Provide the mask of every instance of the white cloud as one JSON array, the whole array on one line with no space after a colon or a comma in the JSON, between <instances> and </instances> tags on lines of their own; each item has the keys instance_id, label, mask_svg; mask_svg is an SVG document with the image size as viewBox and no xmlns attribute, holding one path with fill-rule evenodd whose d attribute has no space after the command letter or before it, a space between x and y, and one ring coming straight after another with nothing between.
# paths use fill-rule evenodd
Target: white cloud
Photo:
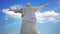
<instances>
[{"instance_id":1,"label":"white cloud","mask_svg":"<svg viewBox=\"0 0 60 34\"><path fill-rule=\"evenodd\" d=\"M21 13L14 13L14 11L7 11L10 9L4 9L3 11L6 15L16 18L21 18Z\"/></svg>"},{"instance_id":2,"label":"white cloud","mask_svg":"<svg viewBox=\"0 0 60 34\"><path fill-rule=\"evenodd\" d=\"M14 9L12 10L17 9L23 8L22 5L13 5L9 7L11 8L9 9Z\"/></svg>"},{"instance_id":3,"label":"white cloud","mask_svg":"<svg viewBox=\"0 0 60 34\"><path fill-rule=\"evenodd\" d=\"M44 23L48 22L55 23L60 23L60 14L55 12L56 11L52 10L50 11L46 11L42 13L38 11L39 12L35 12L36 18L37 18L37 22ZM15 13L12 11L7 11L10 9L3 9L3 12L7 15L11 16L15 18L21 18L21 13ZM13 6L11 7L13 8L17 6L15 5ZM16 7L15 9L17 9Z\"/></svg>"},{"instance_id":4,"label":"white cloud","mask_svg":"<svg viewBox=\"0 0 60 34\"><path fill-rule=\"evenodd\" d=\"M55 12L56 11L51 10L53 11L47 11L42 13L40 12L36 12L36 17L38 22L43 23L50 22L55 23L59 23L60 21L60 14Z\"/></svg>"},{"instance_id":5,"label":"white cloud","mask_svg":"<svg viewBox=\"0 0 60 34\"><path fill-rule=\"evenodd\" d=\"M2 12L9 16L16 18L21 18L21 13L14 13L14 11L8 11L9 9L3 9ZM14 5L10 6L10 9L14 10L14 9L18 9L22 8L22 5ZM6 17L6 19L7 19L7 18Z\"/></svg>"}]
</instances>

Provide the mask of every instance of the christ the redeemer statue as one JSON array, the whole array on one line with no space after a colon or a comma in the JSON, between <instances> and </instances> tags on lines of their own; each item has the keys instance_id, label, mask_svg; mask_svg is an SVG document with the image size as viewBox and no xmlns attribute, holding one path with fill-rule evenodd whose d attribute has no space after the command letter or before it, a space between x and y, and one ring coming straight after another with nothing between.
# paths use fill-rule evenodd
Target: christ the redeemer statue
<instances>
[{"instance_id":1,"label":"christ the redeemer statue","mask_svg":"<svg viewBox=\"0 0 60 34\"><path fill-rule=\"evenodd\" d=\"M45 6L46 8L47 4L41 5L43 6L32 7L30 3L28 2L27 6L25 8L16 10L8 10L10 11L14 11L16 13L22 13L22 25L21 29L20 34L37 34L36 25L36 19L35 12L38 10L42 10Z\"/></svg>"}]
</instances>

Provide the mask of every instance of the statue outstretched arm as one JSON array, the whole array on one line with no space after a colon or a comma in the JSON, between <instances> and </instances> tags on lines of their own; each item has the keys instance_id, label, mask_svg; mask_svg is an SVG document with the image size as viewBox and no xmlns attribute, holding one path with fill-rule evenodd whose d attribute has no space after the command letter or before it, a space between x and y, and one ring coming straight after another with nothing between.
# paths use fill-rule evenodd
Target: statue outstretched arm
<instances>
[{"instance_id":1,"label":"statue outstretched arm","mask_svg":"<svg viewBox=\"0 0 60 34\"><path fill-rule=\"evenodd\" d=\"M16 13L22 13L23 9L13 10L10 9L9 11L14 11Z\"/></svg>"},{"instance_id":2,"label":"statue outstretched arm","mask_svg":"<svg viewBox=\"0 0 60 34\"><path fill-rule=\"evenodd\" d=\"M45 4L41 6L35 8L34 11L41 10L49 4Z\"/></svg>"}]
</instances>

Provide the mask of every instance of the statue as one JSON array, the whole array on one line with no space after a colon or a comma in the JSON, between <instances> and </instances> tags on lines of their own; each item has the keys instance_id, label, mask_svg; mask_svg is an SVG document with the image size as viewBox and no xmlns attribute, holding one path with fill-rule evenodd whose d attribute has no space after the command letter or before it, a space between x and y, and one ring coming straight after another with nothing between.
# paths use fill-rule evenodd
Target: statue
<instances>
[{"instance_id":1,"label":"statue","mask_svg":"<svg viewBox=\"0 0 60 34\"><path fill-rule=\"evenodd\" d=\"M36 17L34 12L38 11L36 10L41 10L49 4L43 4L45 5L35 7L31 6L32 5L28 2L26 7L22 8L23 9L13 10L8 10L10 11L14 11L16 13L22 13L22 25L21 29L20 34L37 34L36 25Z\"/></svg>"}]
</instances>

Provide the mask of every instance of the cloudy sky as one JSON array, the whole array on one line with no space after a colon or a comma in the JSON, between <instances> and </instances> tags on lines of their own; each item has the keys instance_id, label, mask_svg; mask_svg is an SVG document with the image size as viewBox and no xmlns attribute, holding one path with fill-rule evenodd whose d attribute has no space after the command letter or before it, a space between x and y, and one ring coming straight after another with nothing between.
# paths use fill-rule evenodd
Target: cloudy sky
<instances>
[{"instance_id":1,"label":"cloudy sky","mask_svg":"<svg viewBox=\"0 0 60 34\"><path fill-rule=\"evenodd\" d=\"M15 13L12 11L7 11L10 9L17 9L24 8L25 7L27 2L30 2L32 6L40 6L46 3L48 3L48 6L46 7L42 10L36 11L35 13L37 21L36 22L37 28L37 32L40 34L60 34L60 0L0 0L0 34L19 34L20 33L21 23L22 25L21 13Z\"/></svg>"}]
</instances>

